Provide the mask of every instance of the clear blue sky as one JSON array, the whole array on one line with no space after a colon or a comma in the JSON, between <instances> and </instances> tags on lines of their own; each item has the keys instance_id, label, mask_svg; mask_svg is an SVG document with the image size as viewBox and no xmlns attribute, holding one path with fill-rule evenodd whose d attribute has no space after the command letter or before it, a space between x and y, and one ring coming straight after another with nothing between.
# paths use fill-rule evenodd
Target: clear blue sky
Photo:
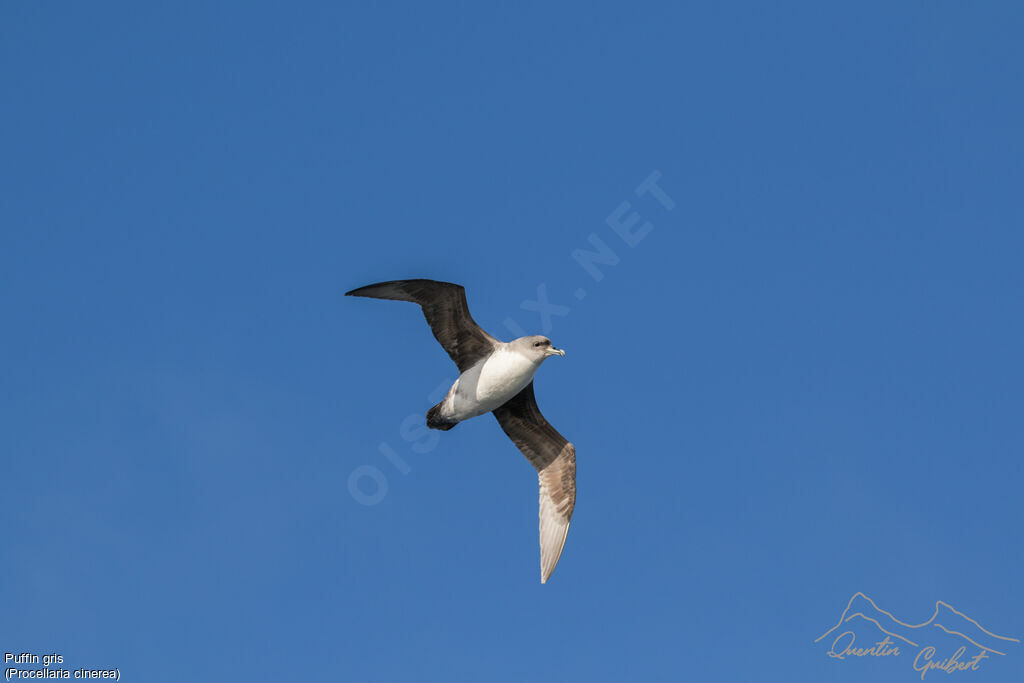
<instances>
[{"instance_id":1,"label":"clear blue sky","mask_svg":"<svg viewBox=\"0 0 1024 683\"><path fill-rule=\"evenodd\" d=\"M815 641L859 590L905 622L924 622L942 599L994 632L1023 639L1024 412L1024 205L1024 11L1018 3L721 4L527 3L484 9L473 3L10 2L0 4L0 303L0 473L0 650L61 653L70 667L120 667L124 681L526 681L531 680L920 681L908 657L833 661ZM579 498L564 555L548 586L539 585L536 475L488 415L429 440L419 431L434 390L456 373L413 305L342 297L350 287L411 276L463 283L478 323L508 340L507 319L569 351L541 368L536 387L542 411L577 446ZM948 680L1000 682L1024 679L1024 644ZM357 503L348 483L359 467L377 468L388 485L377 505ZM616 254L598 281L572 256L595 238ZM630 247L607 223L625 201L624 222L636 211L644 238ZM673 207L636 188L655 171ZM545 322L530 306L541 286L558 313Z\"/></svg>"}]
</instances>

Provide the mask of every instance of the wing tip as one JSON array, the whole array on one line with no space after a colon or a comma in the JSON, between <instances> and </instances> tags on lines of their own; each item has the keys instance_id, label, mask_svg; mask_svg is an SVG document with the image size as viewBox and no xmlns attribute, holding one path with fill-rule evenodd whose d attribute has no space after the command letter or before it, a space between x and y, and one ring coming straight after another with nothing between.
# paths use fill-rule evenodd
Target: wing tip
<instances>
[{"instance_id":1,"label":"wing tip","mask_svg":"<svg viewBox=\"0 0 1024 683\"><path fill-rule=\"evenodd\" d=\"M383 287L403 284L407 281L396 280L390 281L374 283L355 288L344 293L345 296L370 296L370 298L379 298L372 295L373 294L368 294L368 290L372 290Z\"/></svg>"},{"instance_id":2,"label":"wing tip","mask_svg":"<svg viewBox=\"0 0 1024 683\"><path fill-rule=\"evenodd\" d=\"M393 280L370 284L345 292L344 296L359 296L373 298L391 299L420 303L421 292L408 291L404 288L415 287L431 287L454 288L464 293L465 289L462 285L423 278L415 278L411 279Z\"/></svg>"},{"instance_id":3,"label":"wing tip","mask_svg":"<svg viewBox=\"0 0 1024 683\"><path fill-rule=\"evenodd\" d=\"M367 296L371 298L380 298L375 296L369 291L385 287L399 286L405 283L407 281L386 281L388 282L383 282L366 285L345 292L344 296Z\"/></svg>"},{"instance_id":4,"label":"wing tip","mask_svg":"<svg viewBox=\"0 0 1024 683\"><path fill-rule=\"evenodd\" d=\"M344 293L344 296L360 296L359 292L360 292L374 286L375 285L368 285L366 286L358 287L348 291Z\"/></svg>"},{"instance_id":5,"label":"wing tip","mask_svg":"<svg viewBox=\"0 0 1024 683\"><path fill-rule=\"evenodd\" d=\"M566 540L571 520L566 522L561 539L553 558L551 557L545 558L544 547L542 543L541 554L541 583L546 584L556 568L560 560L560 557L564 549L564 545ZM545 568L545 561L547 558L549 566Z\"/></svg>"}]
</instances>

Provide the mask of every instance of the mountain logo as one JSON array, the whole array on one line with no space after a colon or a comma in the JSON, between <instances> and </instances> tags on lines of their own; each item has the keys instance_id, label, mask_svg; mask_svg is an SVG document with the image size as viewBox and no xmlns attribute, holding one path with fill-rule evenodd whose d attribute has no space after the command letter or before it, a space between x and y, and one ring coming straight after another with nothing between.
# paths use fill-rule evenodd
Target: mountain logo
<instances>
[{"instance_id":1,"label":"mountain logo","mask_svg":"<svg viewBox=\"0 0 1024 683\"><path fill-rule=\"evenodd\" d=\"M937 600L932 616L924 623L912 624L899 620L892 613L882 609L867 595L858 591L850 599L836 624L819 636L814 642L829 644L828 657L838 660L867 657L874 658L911 658L913 667L923 680L930 671L940 671L948 674L981 670L983 662L993 656L1004 657L1022 641L1016 638L996 634L945 602Z\"/></svg>"}]
</instances>

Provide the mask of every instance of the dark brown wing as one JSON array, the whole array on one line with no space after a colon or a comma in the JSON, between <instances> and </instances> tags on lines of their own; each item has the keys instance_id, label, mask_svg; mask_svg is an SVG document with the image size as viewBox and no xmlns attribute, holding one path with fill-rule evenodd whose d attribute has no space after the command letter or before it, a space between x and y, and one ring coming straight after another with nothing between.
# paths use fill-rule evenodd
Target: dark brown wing
<instances>
[{"instance_id":1,"label":"dark brown wing","mask_svg":"<svg viewBox=\"0 0 1024 683\"><path fill-rule=\"evenodd\" d=\"M576 462L574 446L553 428L538 410L532 381L525 389L493 412L502 428L538 471L540 490L539 526L541 557L541 579L544 584L553 571L561 555L574 507L576 494Z\"/></svg>"},{"instance_id":2,"label":"dark brown wing","mask_svg":"<svg viewBox=\"0 0 1024 683\"><path fill-rule=\"evenodd\" d=\"M345 296L355 296L406 301L419 304L435 337L459 368L462 373L481 359L489 355L500 342L488 334L475 323L469 311L464 288L460 285L423 279L384 282L366 286L347 292Z\"/></svg>"}]
</instances>

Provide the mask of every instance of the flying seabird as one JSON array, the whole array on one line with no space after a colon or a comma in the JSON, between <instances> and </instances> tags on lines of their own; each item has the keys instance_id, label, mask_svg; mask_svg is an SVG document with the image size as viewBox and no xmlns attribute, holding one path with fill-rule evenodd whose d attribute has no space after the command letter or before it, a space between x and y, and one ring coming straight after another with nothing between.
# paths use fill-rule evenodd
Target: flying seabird
<instances>
[{"instance_id":1,"label":"flying seabird","mask_svg":"<svg viewBox=\"0 0 1024 683\"><path fill-rule=\"evenodd\" d=\"M426 424L431 429L448 430L460 422L492 411L502 429L538 471L540 492L539 519L541 582L546 584L561 555L575 503L575 449L541 414L534 396L533 377L544 360L552 355L565 356L564 350L556 349L546 337L537 335L522 337L509 342L498 341L477 325L470 314L464 288L460 285L423 279L382 282L349 291L345 295L414 302L420 306L434 335L461 372L443 400L426 412Z\"/></svg>"}]
</instances>

